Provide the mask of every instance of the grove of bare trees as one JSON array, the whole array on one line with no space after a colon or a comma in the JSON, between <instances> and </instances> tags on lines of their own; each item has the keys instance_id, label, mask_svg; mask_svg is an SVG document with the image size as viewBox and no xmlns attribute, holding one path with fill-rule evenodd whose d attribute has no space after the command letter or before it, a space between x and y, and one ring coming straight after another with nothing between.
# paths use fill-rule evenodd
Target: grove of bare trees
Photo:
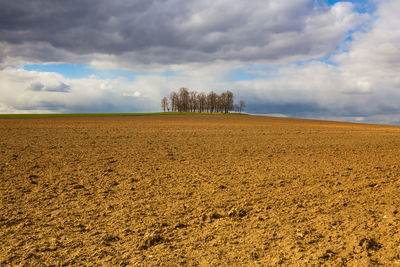
<instances>
[{"instance_id":1,"label":"grove of bare trees","mask_svg":"<svg viewBox=\"0 0 400 267\"><path fill-rule=\"evenodd\" d=\"M164 112L168 111L177 112L208 112L212 113L214 112L227 113L234 110L237 112L241 112L244 111L245 103L242 99L237 106L234 102L234 96L232 92L228 90L229 91L224 92L219 95L212 91L207 94L203 92L190 91L186 88L180 88L178 92L173 91L170 95L169 98L165 97L161 100L161 105Z\"/></svg>"}]
</instances>

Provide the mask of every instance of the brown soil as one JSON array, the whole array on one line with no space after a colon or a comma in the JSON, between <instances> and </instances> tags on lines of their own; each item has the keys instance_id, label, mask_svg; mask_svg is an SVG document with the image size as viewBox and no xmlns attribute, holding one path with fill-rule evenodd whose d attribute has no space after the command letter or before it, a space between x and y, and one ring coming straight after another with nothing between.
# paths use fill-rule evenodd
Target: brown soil
<instances>
[{"instance_id":1,"label":"brown soil","mask_svg":"<svg viewBox=\"0 0 400 267\"><path fill-rule=\"evenodd\" d=\"M180 264L192 266L225 265L309 265L313 264L346 265L400 264L400 127L383 126L247 116L186 116L103 117L22 119L0 119L0 265L60 265L64 264L151 265L175 266Z\"/></svg>"}]
</instances>

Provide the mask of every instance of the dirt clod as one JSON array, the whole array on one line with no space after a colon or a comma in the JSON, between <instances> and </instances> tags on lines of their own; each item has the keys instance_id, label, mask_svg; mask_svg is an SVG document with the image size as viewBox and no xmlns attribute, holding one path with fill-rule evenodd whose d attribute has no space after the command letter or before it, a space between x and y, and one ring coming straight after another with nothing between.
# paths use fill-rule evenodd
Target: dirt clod
<instances>
[{"instance_id":1,"label":"dirt clod","mask_svg":"<svg viewBox=\"0 0 400 267\"><path fill-rule=\"evenodd\" d=\"M239 208L233 208L228 212L228 216L231 217L236 217L241 218L247 215L247 211L245 209Z\"/></svg>"},{"instance_id":2,"label":"dirt clod","mask_svg":"<svg viewBox=\"0 0 400 267\"><path fill-rule=\"evenodd\" d=\"M144 250L156 245L164 242L165 240L160 234L156 233L147 233L144 237L140 246L139 245L139 249Z\"/></svg>"},{"instance_id":3,"label":"dirt clod","mask_svg":"<svg viewBox=\"0 0 400 267\"><path fill-rule=\"evenodd\" d=\"M372 250L373 251L377 251L382 248L382 245L378 243L375 239L371 238L364 238L360 240L359 245L360 246L364 248L368 251Z\"/></svg>"}]
</instances>

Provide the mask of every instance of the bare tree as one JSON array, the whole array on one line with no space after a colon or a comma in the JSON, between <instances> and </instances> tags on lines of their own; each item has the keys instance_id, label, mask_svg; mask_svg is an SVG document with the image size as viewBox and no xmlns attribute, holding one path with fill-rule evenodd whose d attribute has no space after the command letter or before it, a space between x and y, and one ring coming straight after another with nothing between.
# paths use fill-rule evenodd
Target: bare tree
<instances>
[{"instance_id":1,"label":"bare tree","mask_svg":"<svg viewBox=\"0 0 400 267\"><path fill-rule=\"evenodd\" d=\"M167 112L165 111L169 110L168 103L168 99L167 97L163 97L163 99L161 101L161 105L164 112Z\"/></svg>"},{"instance_id":2,"label":"bare tree","mask_svg":"<svg viewBox=\"0 0 400 267\"><path fill-rule=\"evenodd\" d=\"M224 112L227 113L230 111L232 111L234 107L234 100L233 93L231 91L227 91L225 92L224 103Z\"/></svg>"},{"instance_id":3,"label":"bare tree","mask_svg":"<svg viewBox=\"0 0 400 267\"><path fill-rule=\"evenodd\" d=\"M216 112L218 112L222 113L224 109L224 97L225 97L224 93L220 95L216 95Z\"/></svg>"},{"instance_id":4,"label":"bare tree","mask_svg":"<svg viewBox=\"0 0 400 267\"><path fill-rule=\"evenodd\" d=\"M212 113L215 111L216 111L217 103L217 96L218 98L217 94L212 91L208 94L207 99L208 107L208 111Z\"/></svg>"},{"instance_id":5,"label":"bare tree","mask_svg":"<svg viewBox=\"0 0 400 267\"><path fill-rule=\"evenodd\" d=\"M189 106L190 112L194 112L198 109L198 105L197 92L195 91L191 91L189 94Z\"/></svg>"},{"instance_id":6,"label":"bare tree","mask_svg":"<svg viewBox=\"0 0 400 267\"><path fill-rule=\"evenodd\" d=\"M178 111L179 103L179 97L177 93L176 92L172 92L170 95L170 100L171 104L170 102L172 112L174 112Z\"/></svg>"},{"instance_id":7,"label":"bare tree","mask_svg":"<svg viewBox=\"0 0 400 267\"><path fill-rule=\"evenodd\" d=\"M178 111L181 112L187 112L189 109L189 92L187 88L180 88L179 93L179 104Z\"/></svg>"},{"instance_id":8,"label":"bare tree","mask_svg":"<svg viewBox=\"0 0 400 267\"><path fill-rule=\"evenodd\" d=\"M208 106L207 105L207 97L205 93L200 93L197 95L198 101L198 110L199 112L203 112L207 110Z\"/></svg>"},{"instance_id":9,"label":"bare tree","mask_svg":"<svg viewBox=\"0 0 400 267\"><path fill-rule=\"evenodd\" d=\"M243 110L244 112L244 109L246 106L245 102L242 100L239 102L239 111L241 114Z\"/></svg>"}]
</instances>

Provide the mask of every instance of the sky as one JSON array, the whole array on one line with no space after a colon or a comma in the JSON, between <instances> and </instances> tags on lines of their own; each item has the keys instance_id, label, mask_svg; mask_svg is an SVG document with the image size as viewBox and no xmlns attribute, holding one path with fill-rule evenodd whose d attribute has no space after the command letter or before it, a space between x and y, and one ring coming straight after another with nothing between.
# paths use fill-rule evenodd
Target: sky
<instances>
[{"instance_id":1,"label":"sky","mask_svg":"<svg viewBox=\"0 0 400 267\"><path fill-rule=\"evenodd\" d=\"M399 0L364 0L344 1L322 0L201 0L96 0L34 0L0 0L0 113L156 112L161 110L161 98L182 87L201 92L221 92L229 90L234 93L236 101L243 100L247 103L246 112L253 114L387 124L400 124L400 27L400 18L397 14L400 4Z\"/></svg>"}]
</instances>

